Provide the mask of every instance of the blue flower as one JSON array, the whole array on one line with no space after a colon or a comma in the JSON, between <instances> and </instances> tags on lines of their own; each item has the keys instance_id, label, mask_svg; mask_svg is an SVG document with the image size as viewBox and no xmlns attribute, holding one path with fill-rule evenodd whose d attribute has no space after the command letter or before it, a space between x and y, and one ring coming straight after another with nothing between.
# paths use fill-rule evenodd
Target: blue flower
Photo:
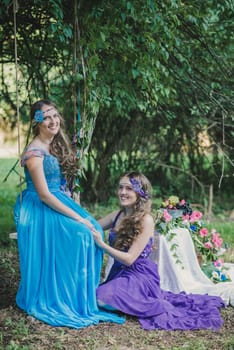
<instances>
[{"instance_id":1,"label":"blue flower","mask_svg":"<svg viewBox=\"0 0 234 350\"><path fill-rule=\"evenodd\" d=\"M190 229L195 232L197 231L197 226L195 225L190 225Z\"/></svg>"},{"instance_id":2,"label":"blue flower","mask_svg":"<svg viewBox=\"0 0 234 350\"><path fill-rule=\"evenodd\" d=\"M226 275L222 273L220 276L220 280L222 281L226 281L227 280L227 276Z\"/></svg>"},{"instance_id":3,"label":"blue flower","mask_svg":"<svg viewBox=\"0 0 234 350\"><path fill-rule=\"evenodd\" d=\"M34 115L34 120L37 122L42 123L44 119L44 115L42 111L41 110L37 110Z\"/></svg>"}]
</instances>

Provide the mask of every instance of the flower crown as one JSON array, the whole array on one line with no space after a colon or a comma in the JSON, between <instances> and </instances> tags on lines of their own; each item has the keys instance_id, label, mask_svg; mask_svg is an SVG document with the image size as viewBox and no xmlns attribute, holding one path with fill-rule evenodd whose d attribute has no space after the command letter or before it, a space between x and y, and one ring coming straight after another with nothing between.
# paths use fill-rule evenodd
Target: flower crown
<instances>
[{"instance_id":1,"label":"flower crown","mask_svg":"<svg viewBox=\"0 0 234 350\"><path fill-rule=\"evenodd\" d=\"M148 193L143 190L142 185L140 181L134 178L130 177L130 181L132 186L133 191L139 194L140 196L141 197L145 199L149 199L150 197Z\"/></svg>"},{"instance_id":2,"label":"flower crown","mask_svg":"<svg viewBox=\"0 0 234 350\"><path fill-rule=\"evenodd\" d=\"M44 119L44 115L43 111L39 110L37 110L34 115L34 121L40 123L42 123Z\"/></svg>"}]
</instances>

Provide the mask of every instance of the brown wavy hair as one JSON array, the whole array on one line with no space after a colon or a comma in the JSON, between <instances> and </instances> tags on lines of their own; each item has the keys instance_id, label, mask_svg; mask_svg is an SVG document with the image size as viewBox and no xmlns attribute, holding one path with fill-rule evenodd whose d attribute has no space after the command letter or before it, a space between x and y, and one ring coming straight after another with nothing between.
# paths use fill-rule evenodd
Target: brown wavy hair
<instances>
[{"instance_id":1,"label":"brown wavy hair","mask_svg":"<svg viewBox=\"0 0 234 350\"><path fill-rule=\"evenodd\" d=\"M152 203L151 199L152 193L152 187L147 177L141 173L134 171L127 173L120 178L124 177L133 178L137 180L141 183L143 191L147 194L147 198L142 198L136 191L137 199L133 207L132 215L127 216L123 219L121 224L117 230L115 230L116 234L116 238L113 246L117 249L123 250L127 250L132 244L135 239L141 234L143 226L143 218L147 213L151 214L151 209ZM124 209L121 210L124 211Z\"/></svg>"},{"instance_id":2,"label":"brown wavy hair","mask_svg":"<svg viewBox=\"0 0 234 350\"><path fill-rule=\"evenodd\" d=\"M49 100L39 100L32 105L30 115L32 130L34 137L39 134L39 123L34 123L34 115L37 110L41 110L42 106L46 105L54 107L58 112L60 120L60 127L59 131L55 136L53 140L50 145L50 153L55 156L58 160L63 174L66 179L68 184L70 183L71 179L79 173L79 167L77 153L75 149L72 146L71 142L66 134L65 129L65 122L57 107L54 103Z\"/></svg>"}]
</instances>

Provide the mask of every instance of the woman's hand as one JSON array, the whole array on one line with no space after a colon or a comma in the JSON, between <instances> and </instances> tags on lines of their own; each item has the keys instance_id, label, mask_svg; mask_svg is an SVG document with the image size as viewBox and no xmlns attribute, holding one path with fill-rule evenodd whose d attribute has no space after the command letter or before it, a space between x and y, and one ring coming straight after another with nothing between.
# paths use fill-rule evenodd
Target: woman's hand
<instances>
[{"instance_id":1,"label":"woman's hand","mask_svg":"<svg viewBox=\"0 0 234 350\"><path fill-rule=\"evenodd\" d=\"M103 240L102 236L99 231L98 231L95 229L92 230L93 237L97 245L102 248L103 246L104 241Z\"/></svg>"},{"instance_id":2,"label":"woman's hand","mask_svg":"<svg viewBox=\"0 0 234 350\"><path fill-rule=\"evenodd\" d=\"M93 224L87 219L83 218L79 219L78 221L86 225L91 231L95 230L95 228Z\"/></svg>"}]
</instances>

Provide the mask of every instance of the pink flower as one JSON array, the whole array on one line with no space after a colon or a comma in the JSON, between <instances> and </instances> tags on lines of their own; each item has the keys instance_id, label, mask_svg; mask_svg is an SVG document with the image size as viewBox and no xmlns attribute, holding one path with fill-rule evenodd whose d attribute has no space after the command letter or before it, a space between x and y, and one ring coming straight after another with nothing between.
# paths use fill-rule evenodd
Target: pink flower
<instances>
[{"instance_id":1,"label":"pink flower","mask_svg":"<svg viewBox=\"0 0 234 350\"><path fill-rule=\"evenodd\" d=\"M212 242L205 242L204 245L207 249L211 249L213 247L211 243Z\"/></svg>"},{"instance_id":2,"label":"pink flower","mask_svg":"<svg viewBox=\"0 0 234 350\"><path fill-rule=\"evenodd\" d=\"M202 218L203 214L202 213L198 211L194 211L194 213L193 211L190 217L190 222L192 223L198 221Z\"/></svg>"},{"instance_id":3,"label":"pink flower","mask_svg":"<svg viewBox=\"0 0 234 350\"><path fill-rule=\"evenodd\" d=\"M183 198L179 203L179 205L184 205L186 202Z\"/></svg>"},{"instance_id":4,"label":"pink flower","mask_svg":"<svg viewBox=\"0 0 234 350\"><path fill-rule=\"evenodd\" d=\"M202 230L201 228L199 232L202 237L204 237L208 235L208 229L206 228L202 228Z\"/></svg>"},{"instance_id":5,"label":"pink flower","mask_svg":"<svg viewBox=\"0 0 234 350\"><path fill-rule=\"evenodd\" d=\"M224 263L224 259L219 259L213 262L213 263L215 267L222 267Z\"/></svg>"},{"instance_id":6,"label":"pink flower","mask_svg":"<svg viewBox=\"0 0 234 350\"><path fill-rule=\"evenodd\" d=\"M166 209L164 209L163 214L163 216L166 222L170 222L172 220L172 216L170 215Z\"/></svg>"},{"instance_id":7,"label":"pink flower","mask_svg":"<svg viewBox=\"0 0 234 350\"><path fill-rule=\"evenodd\" d=\"M223 240L220 236L220 234L218 233L214 233L212 234L212 238L211 240L214 245L216 248L220 248L222 246Z\"/></svg>"},{"instance_id":8,"label":"pink flower","mask_svg":"<svg viewBox=\"0 0 234 350\"><path fill-rule=\"evenodd\" d=\"M186 215L182 215L182 220L184 221L188 221L190 217L189 216L187 213Z\"/></svg>"}]
</instances>

